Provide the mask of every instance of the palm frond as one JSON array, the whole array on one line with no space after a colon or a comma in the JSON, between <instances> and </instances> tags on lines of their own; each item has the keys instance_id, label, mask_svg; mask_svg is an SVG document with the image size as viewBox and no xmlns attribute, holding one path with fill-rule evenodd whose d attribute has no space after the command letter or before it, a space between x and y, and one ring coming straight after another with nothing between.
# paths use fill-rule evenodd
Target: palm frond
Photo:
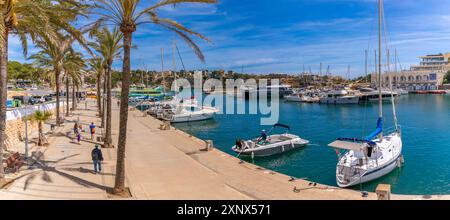
<instances>
[{"instance_id":1,"label":"palm frond","mask_svg":"<svg viewBox=\"0 0 450 220\"><path fill-rule=\"evenodd\" d=\"M163 0L153 6L149 7L142 11L139 15L139 17L146 13L151 12L163 6L170 5L174 5L182 3L200 3L209 4L213 4L219 2L216 0Z\"/></svg>"},{"instance_id":2,"label":"palm frond","mask_svg":"<svg viewBox=\"0 0 450 220\"><path fill-rule=\"evenodd\" d=\"M199 47L195 43L191 38L181 31L172 27L165 27L174 32L184 40L187 44L189 46L193 49L194 52L200 60L201 61L204 63L205 62L205 58L204 55Z\"/></svg>"}]
</instances>

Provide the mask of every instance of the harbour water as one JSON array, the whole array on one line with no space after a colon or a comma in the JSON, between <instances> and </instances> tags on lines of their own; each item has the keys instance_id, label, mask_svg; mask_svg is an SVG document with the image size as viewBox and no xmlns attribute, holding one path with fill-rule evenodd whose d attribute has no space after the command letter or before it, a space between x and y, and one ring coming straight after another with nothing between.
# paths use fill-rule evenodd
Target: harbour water
<instances>
[{"instance_id":1,"label":"harbour water","mask_svg":"<svg viewBox=\"0 0 450 220\"><path fill-rule=\"evenodd\" d=\"M399 194L436 195L450 193L450 95L410 95L399 97L397 101L398 122L402 125L403 137L403 153L405 160L404 166L395 170L388 175L375 181L353 188L374 191L379 183L391 183L393 193ZM245 158L245 160L266 168L292 176L336 187L335 174L337 159L336 152L327 145L339 137L364 137L373 131L376 126L378 107L377 103L353 105L334 105L295 103L285 103L280 99L280 122L291 126L291 132L311 141L310 146L281 155L264 158ZM217 148L232 155L237 155L230 150L237 138L250 139L259 136L261 129L270 129L270 127L260 127L260 115L243 114L237 115L217 115L214 120L181 124L176 124L175 127L200 138L213 140ZM385 127L392 126L392 105L387 102L384 106L385 118Z\"/></svg>"}]
</instances>

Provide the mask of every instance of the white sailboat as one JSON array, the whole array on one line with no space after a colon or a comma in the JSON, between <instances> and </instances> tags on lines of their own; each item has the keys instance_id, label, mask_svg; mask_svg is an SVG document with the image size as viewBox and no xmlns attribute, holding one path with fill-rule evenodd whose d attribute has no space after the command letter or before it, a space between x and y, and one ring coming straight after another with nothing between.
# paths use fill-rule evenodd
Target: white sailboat
<instances>
[{"instance_id":1,"label":"white sailboat","mask_svg":"<svg viewBox=\"0 0 450 220\"><path fill-rule=\"evenodd\" d=\"M341 138L328 145L338 150L339 159L336 170L336 179L338 187L348 187L374 180L383 176L389 173L402 163L402 140L400 127L397 123L395 108L394 96L392 96L392 101L395 127L391 130L383 130L383 120L381 72L382 65L379 61L378 71L379 93L379 117L376 130L368 136L360 139L354 138ZM379 59L381 62L381 37L383 10L383 1L379 0ZM344 150L344 153L340 153L339 150Z\"/></svg>"}]
</instances>

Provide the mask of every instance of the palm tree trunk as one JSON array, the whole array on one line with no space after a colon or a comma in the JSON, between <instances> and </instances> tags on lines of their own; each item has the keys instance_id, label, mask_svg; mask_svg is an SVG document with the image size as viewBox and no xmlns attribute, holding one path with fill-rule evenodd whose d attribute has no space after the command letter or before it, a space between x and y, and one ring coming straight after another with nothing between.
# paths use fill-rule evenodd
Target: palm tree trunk
<instances>
[{"instance_id":1,"label":"palm tree trunk","mask_svg":"<svg viewBox=\"0 0 450 220\"><path fill-rule=\"evenodd\" d=\"M42 123L44 122L40 121L38 123L38 146L43 146L43 127Z\"/></svg>"},{"instance_id":2,"label":"palm tree trunk","mask_svg":"<svg viewBox=\"0 0 450 220\"><path fill-rule=\"evenodd\" d=\"M76 95L77 104L81 103L80 102L80 97L79 86L77 83L76 87L76 91L77 97Z\"/></svg>"},{"instance_id":3,"label":"palm tree trunk","mask_svg":"<svg viewBox=\"0 0 450 220\"><path fill-rule=\"evenodd\" d=\"M103 128L107 127L105 125L105 118L107 113L107 109L106 102L107 97L105 97L105 95L107 92L107 68L105 68L104 71L105 75L104 73L103 91L102 98L103 96L102 103L103 107L102 110L101 127Z\"/></svg>"},{"instance_id":4,"label":"palm tree trunk","mask_svg":"<svg viewBox=\"0 0 450 220\"><path fill-rule=\"evenodd\" d=\"M111 133L112 125L112 117L111 107L112 102L111 91L111 68L109 65L106 72L107 80L107 103L106 107L107 111L106 118L106 126L105 145L107 147L112 147L112 137Z\"/></svg>"},{"instance_id":5,"label":"palm tree trunk","mask_svg":"<svg viewBox=\"0 0 450 220\"><path fill-rule=\"evenodd\" d=\"M101 97L100 98L101 94L101 75L99 74L97 78L97 103L99 116L101 117L102 112Z\"/></svg>"},{"instance_id":6,"label":"palm tree trunk","mask_svg":"<svg viewBox=\"0 0 450 220\"><path fill-rule=\"evenodd\" d=\"M75 99L76 95L75 88L75 84L72 84L72 111L75 111L77 102L76 101L76 97Z\"/></svg>"},{"instance_id":7,"label":"palm tree trunk","mask_svg":"<svg viewBox=\"0 0 450 220\"><path fill-rule=\"evenodd\" d=\"M69 117L70 106L69 103L69 80L68 73L66 73L66 117Z\"/></svg>"},{"instance_id":8,"label":"palm tree trunk","mask_svg":"<svg viewBox=\"0 0 450 220\"><path fill-rule=\"evenodd\" d=\"M127 132L128 110L129 93L130 79L130 73L131 71L130 66L131 52L132 32L124 32L124 49L123 70L122 81L120 115L119 134L117 152L116 173L115 180L115 184L113 192L117 194L122 194L125 190L125 158L126 144Z\"/></svg>"},{"instance_id":9,"label":"palm tree trunk","mask_svg":"<svg viewBox=\"0 0 450 220\"><path fill-rule=\"evenodd\" d=\"M59 82L60 75L60 71L59 67L55 67L55 71L56 95L56 125L59 126L61 125L60 118L60 80Z\"/></svg>"},{"instance_id":10,"label":"palm tree trunk","mask_svg":"<svg viewBox=\"0 0 450 220\"><path fill-rule=\"evenodd\" d=\"M5 148L6 128L6 112L7 90L7 72L8 50L8 30L6 30L2 33L1 33L4 40L2 43L0 51L0 180L4 178L3 157L3 149Z\"/></svg>"}]
</instances>

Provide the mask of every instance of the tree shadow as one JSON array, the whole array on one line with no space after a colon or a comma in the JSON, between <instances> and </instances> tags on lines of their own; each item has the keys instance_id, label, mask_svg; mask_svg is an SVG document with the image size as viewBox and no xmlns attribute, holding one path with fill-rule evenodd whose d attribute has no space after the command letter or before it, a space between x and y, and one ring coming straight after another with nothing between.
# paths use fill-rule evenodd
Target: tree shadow
<instances>
[{"instance_id":1,"label":"tree shadow","mask_svg":"<svg viewBox=\"0 0 450 220\"><path fill-rule=\"evenodd\" d=\"M111 190L111 187L109 187L89 181L73 175L67 173L59 170L54 166L48 166L49 162L50 163L56 164L70 158L80 155L81 154L72 154L74 155L67 156L54 161L35 160L37 165L41 170L40 172L34 172L24 176L26 177L23 189L26 190L31 183L39 173L43 172L42 176L42 180L48 183L52 183L53 181L49 173L54 173L67 179L77 184L86 188L95 188L103 190L107 192ZM62 168L63 170L70 171L78 171L82 173L94 173L91 170L80 167L81 168ZM101 174L104 175L115 175L109 173L107 174Z\"/></svg>"}]
</instances>

